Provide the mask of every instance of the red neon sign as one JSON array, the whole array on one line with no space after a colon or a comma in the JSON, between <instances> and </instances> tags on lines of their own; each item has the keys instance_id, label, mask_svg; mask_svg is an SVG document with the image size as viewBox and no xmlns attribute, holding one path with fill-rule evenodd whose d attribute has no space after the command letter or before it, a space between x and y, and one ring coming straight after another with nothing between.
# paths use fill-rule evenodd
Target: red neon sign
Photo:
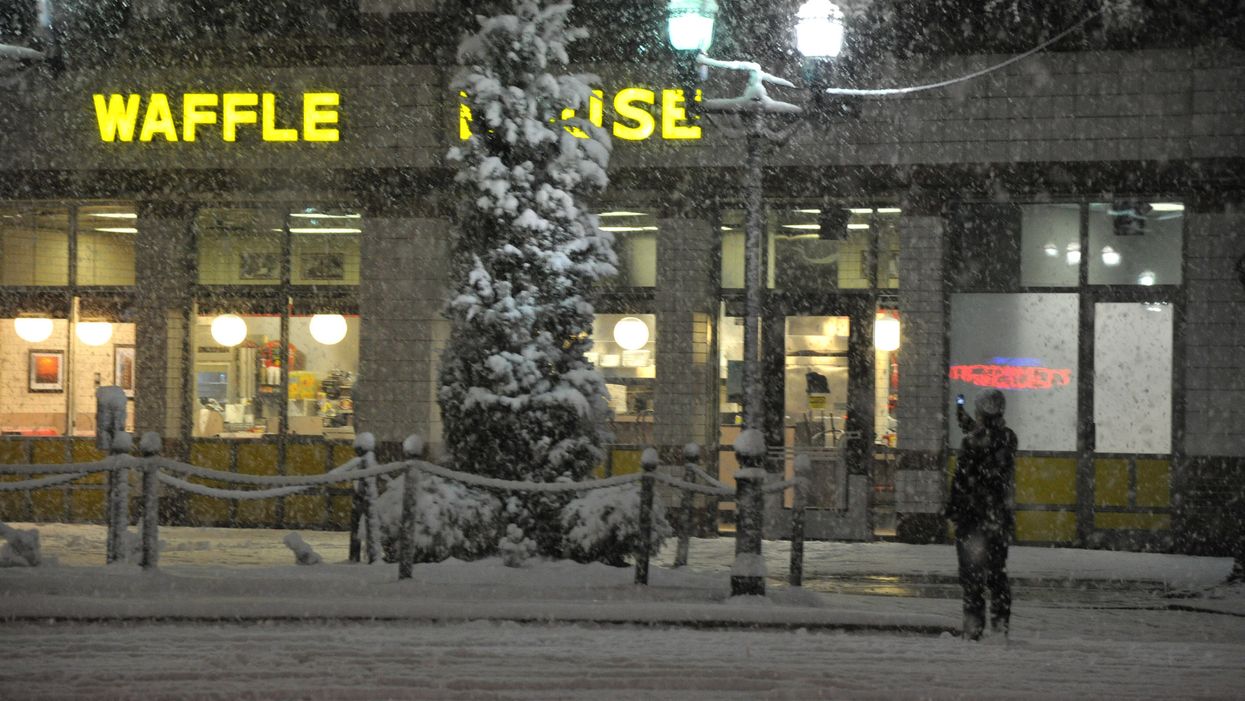
<instances>
[{"instance_id":1,"label":"red neon sign","mask_svg":"<svg viewBox=\"0 0 1245 701\"><path fill-rule=\"evenodd\" d=\"M1002 389L1024 390L1031 389L1049 389L1060 386L1065 386L1071 384L1071 370L1026 366L996 365L976 364L978 365L957 365L950 367L950 379L963 381L978 386Z\"/></svg>"}]
</instances>

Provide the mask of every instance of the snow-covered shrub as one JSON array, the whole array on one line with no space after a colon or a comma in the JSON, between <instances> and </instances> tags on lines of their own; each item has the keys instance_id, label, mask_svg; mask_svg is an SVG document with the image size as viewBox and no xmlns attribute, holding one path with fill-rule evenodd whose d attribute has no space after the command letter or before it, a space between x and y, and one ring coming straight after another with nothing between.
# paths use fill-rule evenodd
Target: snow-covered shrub
<instances>
[{"instance_id":1,"label":"snow-covered shrub","mask_svg":"<svg viewBox=\"0 0 1245 701\"><path fill-rule=\"evenodd\" d=\"M640 488L637 484L588 491L571 501L564 511L563 522L566 532L563 542L563 551L566 556L581 562L599 561L616 566L625 566L626 558L639 552L643 542L639 524ZM651 553L657 554L673 531L665 516L665 510L661 500L654 498L652 520Z\"/></svg>"},{"instance_id":2,"label":"snow-covered shrub","mask_svg":"<svg viewBox=\"0 0 1245 701\"><path fill-rule=\"evenodd\" d=\"M522 529L516 523L508 523L505 535L498 544L498 551L507 567L523 567L531 557L536 554L536 543L525 535Z\"/></svg>"},{"instance_id":3,"label":"snow-covered shrub","mask_svg":"<svg viewBox=\"0 0 1245 701\"><path fill-rule=\"evenodd\" d=\"M585 119L572 119L581 139L557 121L563 110L585 106L592 91L584 79L567 73L567 46L586 34L568 26L569 1L511 0L511 13L481 18L479 31L463 40L457 55L464 69L454 83L471 115L472 137L447 155L458 171L455 178L459 203L451 278L454 291L445 314L451 322L451 336L441 359L439 396L448 466L503 479L543 482L584 479L604 459L604 420L608 412L604 380L584 356L590 347L594 311L589 295L597 279L616 273L611 234L601 231L586 199L604 189L610 144L607 132ZM524 494L519 497L527 513L514 521L545 555L559 555L562 538L560 515L568 495Z\"/></svg>"},{"instance_id":4,"label":"snow-covered shrub","mask_svg":"<svg viewBox=\"0 0 1245 701\"><path fill-rule=\"evenodd\" d=\"M451 557L464 560L476 559L494 553L501 530L502 503L487 492L429 474L422 474L417 478L414 528L415 562L438 562ZM377 502L386 560L397 561L405 475L391 481Z\"/></svg>"},{"instance_id":5,"label":"snow-covered shrub","mask_svg":"<svg viewBox=\"0 0 1245 701\"><path fill-rule=\"evenodd\" d=\"M0 535L5 541L0 548L0 567L34 567L39 565L42 560L39 533L37 529L24 530L12 528L6 524L0 523Z\"/></svg>"},{"instance_id":6,"label":"snow-covered shrub","mask_svg":"<svg viewBox=\"0 0 1245 701\"><path fill-rule=\"evenodd\" d=\"M291 532L284 537L283 542L294 553L296 564L301 565L313 565L320 564L322 560L321 556L307 543L302 538L300 534L296 532Z\"/></svg>"}]
</instances>

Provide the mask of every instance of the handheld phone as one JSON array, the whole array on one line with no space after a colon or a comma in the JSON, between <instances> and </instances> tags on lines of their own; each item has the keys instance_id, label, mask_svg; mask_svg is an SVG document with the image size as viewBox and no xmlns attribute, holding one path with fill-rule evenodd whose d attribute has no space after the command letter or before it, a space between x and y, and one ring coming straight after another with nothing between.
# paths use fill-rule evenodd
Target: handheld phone
<instances>
[{"instance_id":1,"label":"handheld phone","mask_svg":"<svg viewBox=\"0 0 1245 701\"><path fill-rule=\"evenodd\" d=\"M956 397L956 401L957 405L961 406L965 406L965 396L962 394L958 394Z\"/></svg>"}]
</instances>

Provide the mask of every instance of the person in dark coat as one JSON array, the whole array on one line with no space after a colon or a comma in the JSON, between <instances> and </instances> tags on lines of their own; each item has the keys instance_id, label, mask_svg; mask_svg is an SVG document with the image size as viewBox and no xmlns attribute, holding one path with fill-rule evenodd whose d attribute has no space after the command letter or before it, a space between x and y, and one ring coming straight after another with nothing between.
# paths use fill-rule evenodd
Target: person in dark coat
<instances>
[{"instance_id":1,"label":"person in dark coat","mask_svg":"<svg viewBox=\"0 0 1245 701\"><path fill-rule=\"evenodd\" d=\"M1007 635L1010 617L1011 597L1006 568L1008 549L1014 530L1014 462L1018 443L1016 435L1004 422L1005 398L999 390L989 390L978 396L975 402L975 420L960 406L956 407L959 422L964 434L945 516L955 525L960 584L963 589L963 634L966 639L980 640L985 624L985 596L988 589L991 602L991 627L997 633Z\"/></svg>"}]
</instances>

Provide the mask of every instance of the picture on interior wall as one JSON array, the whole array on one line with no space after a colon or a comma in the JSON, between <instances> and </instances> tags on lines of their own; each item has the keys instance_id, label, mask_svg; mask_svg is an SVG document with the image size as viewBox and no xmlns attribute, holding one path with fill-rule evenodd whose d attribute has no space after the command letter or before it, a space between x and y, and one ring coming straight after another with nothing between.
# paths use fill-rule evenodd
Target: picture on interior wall
<instances>
[{"instance_id":1,"label":"picture on interior wall","mask_svg":"<svg viewBox=\"0 0 1245 701\"><path fill-rule=\"evenodd\" d=\"M279 254L271 253L241 252L240 257L239 278L243 280L278 280L280 276L280 259Z\"/></svg>"},{"instance_id":2,"label":"picture on interior wall","mask_svg":"<svg viewBox=\"0 0 1245 701\"><path fill-rule=\"evenodd\" d=\"M31 350L29 354L29 392L64 392L64 350Z\"/></svg>"},{"instance_id":3,"label":"picture on interior wall","mask_svg":"<svg viewBox=\"0 0 1245 701\"><path fill-rule=\"evenodd\" d=\"M309 280L344 280L344 256L340 253L317 253L315 254L305 254L301 257L303 266L303 278Z\"/></svg>"},{"instance_id":4,"label":"picture on interior wall","mask_svg":"<svg viewBox=\"0 0 1245 701\"><path fill-rule=\"evenodd\" d=\"M117 345L114 349L114 383L123 389L127 397L133 398L135 387L135 345Z\"/></svg>"}]
</instances>

